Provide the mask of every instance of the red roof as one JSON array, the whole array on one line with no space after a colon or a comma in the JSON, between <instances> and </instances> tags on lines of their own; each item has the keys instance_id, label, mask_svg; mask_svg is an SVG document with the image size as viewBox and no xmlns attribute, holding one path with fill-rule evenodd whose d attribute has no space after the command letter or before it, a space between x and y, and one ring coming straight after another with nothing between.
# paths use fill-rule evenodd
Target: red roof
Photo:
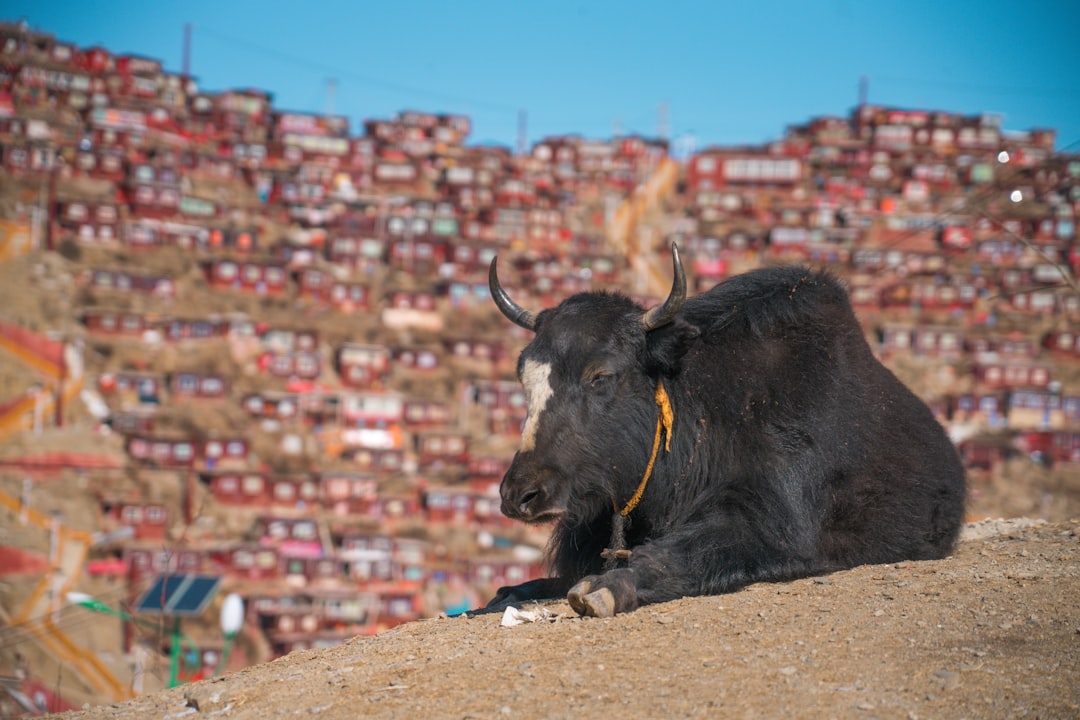
<instances>
[{"instance_id":1,"label":"red roof","mask_svg":"<svg viewBox=\"0 0 1080 720\"><path fill-rule=\"evenodd\" d=\"M42 555L25 551L11 546L0 545L0 576L15 575L31 575L42 574L49 571L50 565L48 558Z\"/></svg>"}]
</instances>

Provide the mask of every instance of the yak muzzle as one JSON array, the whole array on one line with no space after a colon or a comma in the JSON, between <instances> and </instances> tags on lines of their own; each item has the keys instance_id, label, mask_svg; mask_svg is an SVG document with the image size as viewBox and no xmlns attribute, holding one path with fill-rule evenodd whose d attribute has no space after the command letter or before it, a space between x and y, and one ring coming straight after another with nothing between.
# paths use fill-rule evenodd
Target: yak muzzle
<instances>
[{"instance_id":1,"label":"yak muzzle","mask_svg":"<svg viewBox=\"0 0 1080 720\"><path fill-rule=\"evenodd\" d=\"M521 473L516 459L500 483L501 513L509 518L529 523L537 523L552 519L562 514L564 509L554 496L552 479L547 473Z\"/></svg>"}]
</instances>

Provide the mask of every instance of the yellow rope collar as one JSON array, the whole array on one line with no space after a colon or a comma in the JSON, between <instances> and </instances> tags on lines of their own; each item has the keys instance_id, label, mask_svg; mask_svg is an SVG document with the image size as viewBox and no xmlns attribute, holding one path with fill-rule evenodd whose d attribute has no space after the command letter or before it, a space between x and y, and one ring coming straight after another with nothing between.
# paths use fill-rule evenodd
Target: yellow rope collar
<instances>
[{"instance_id":1,"label":"yellow rope collar","mask_svg":"<svg viewBox=\"0 0 1080 720\"><path fill-rule=\"evenodd\" d=\"M659 410L655 434L650 458L642 479L633 495L619 513L623 517L628 516L638 504L645 490L652 473L659 448L662 432L666 432L665 452L670 452L671 435L674 416L670 401L663 384L662 380L658 380L655 396L655 400Z\"/></svg>"}]
</instances>

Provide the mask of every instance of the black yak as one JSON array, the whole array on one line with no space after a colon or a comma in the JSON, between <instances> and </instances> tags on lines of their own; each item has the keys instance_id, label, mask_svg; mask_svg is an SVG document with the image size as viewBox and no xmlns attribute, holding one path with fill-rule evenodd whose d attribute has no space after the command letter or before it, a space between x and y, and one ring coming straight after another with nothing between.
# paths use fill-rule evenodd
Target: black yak
<instances>
[{"instance_id":1,"label":"black yak","mask_svg":"<svg viewBox=\"0 0 1080 720\"><path fill-rule=\"evenodd\" d=\"M755 582L789 580L864 564L940 558L950 552L963 519L965 474L953 445L926 405L873 356L841 284L828 274L801 267L766 268L730 278L706 293L687 299L685 273L673 245L674 283L666 302L648 311L621 293L581 292L536 315L515 303L501 286L492 260L489 289L503 315L536 334L519 358L518 375L527 393L528 411L520 446L500 486L503 514L530 523L554 523L547 554L551 577L500 589L487 607L565 595L579 614L605 616L680 597L724 593Z\"/></svg>"}]
</instances>

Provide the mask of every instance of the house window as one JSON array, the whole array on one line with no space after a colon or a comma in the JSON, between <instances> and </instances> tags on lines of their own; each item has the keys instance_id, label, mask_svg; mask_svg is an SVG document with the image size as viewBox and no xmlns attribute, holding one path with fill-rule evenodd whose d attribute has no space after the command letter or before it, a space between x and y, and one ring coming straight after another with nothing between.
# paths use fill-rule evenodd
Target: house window
<instances>
[{"instance_id":1,"label":"house window","mask_svg":"<svg viewBox=\"0 0 1080 720\"><path fill-rule=\"evenodd\" d=\"M312 356L304 355L297 358L296 367L298 374L304 377L313 376L318 374L318 363Z\"/></svg>"},{"instance_id":2,"label":"house window","mask_svg":"<svg viewBox=\"0 0 1080 720\"><path fill-rule=\"evenodd\" d=\"M212 377L202 379L202 384L201 393L207 395L217 395L223 393L224 389L224 384L223 379Z\"/></svg>"},{"instance_id":3,"label":"house window","mask_svg":"<svg viewBox=\"0 0 1080 720\"><path fill-rule=\"evenodd\" d=\"M217 275L221 280L228 281L236 277L238 273L238 269L235 263L227 262L222 262L217 267Z\"/></svg>"},{"instance_id":4,"label":"house window","mask_svg":"<svg viewBox=\"0 0 1080 720\"><path fill-rule=\"evenodd\" d=\"M254 496L261 495L264 490L264 481L262 477L258 475L246 475L242 481L242 490L245 495Z\"/></svg>"},{"instance_id":5,"label":"house window","mask_svg":"<svg viewBox=\"0 0 1080 720\"><path fill-rule=\"evenodd\" d=\"M334 501L347 498L349 494L349 484L347 480L340 478L332 478L326 481L326 490L328 499Z\"/></svg>"}]
</instances>

